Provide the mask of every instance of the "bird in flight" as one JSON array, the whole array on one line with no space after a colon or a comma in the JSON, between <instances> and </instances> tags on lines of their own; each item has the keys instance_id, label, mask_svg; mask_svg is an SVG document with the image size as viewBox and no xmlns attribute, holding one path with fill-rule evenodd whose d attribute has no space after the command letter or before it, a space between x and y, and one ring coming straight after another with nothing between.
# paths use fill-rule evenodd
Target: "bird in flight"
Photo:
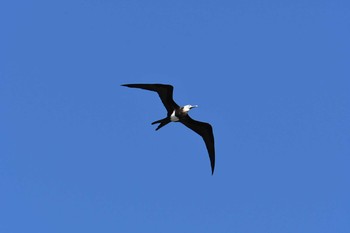
<instances>
[{"instance_id":1,"label":"bird in flight","mask_svg":"<svg viewBox=\"0 0 350 233\"><path fill-rule=\"evenodd\" d=\"M180 107L173 99L173 85L157 84L124 84L121 86L125 86L131 88L138 88L147 90L157 92L161 100L167 111L167 116L164 118L153 122L152 124L159 124L156 130L158 130L164 126L171 122L180 122L198 134L202 137L205 143L208 152L211 165L212 174L214 173L215 161L215 154L214 139L212 127L209 123L202 122L194 120L187 114L192 108L199 107L196 105L187 105Z\"/></svg>"}]
</instances>

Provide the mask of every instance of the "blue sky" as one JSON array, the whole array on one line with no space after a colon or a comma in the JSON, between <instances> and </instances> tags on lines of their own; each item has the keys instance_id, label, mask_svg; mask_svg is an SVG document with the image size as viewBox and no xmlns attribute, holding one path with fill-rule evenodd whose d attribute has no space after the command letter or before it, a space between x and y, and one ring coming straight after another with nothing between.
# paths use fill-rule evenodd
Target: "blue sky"
<instances>
[{"instance_id":1,"label":"blue sky","mask_svg":"<svg viewBox=\"0 0 350 233\"><path fill-rule=\"evenodd\" d=\"M0 131L0 232L12 233L33 232L124 232L189 232L290 233L294 232L317 233L344 233L350 231L350 120L350 18L348 1L301 0L285 1L136 1L82 0L58 1L18 1L0 2ZM179 105L198 104L199 108L192 110L190 114L193 118L213 124L216 143L216 172L211 176L208 156L201 138L180 124L170 124L156 132L150 123L165 116L165 110L155 93L121 87L122 83L165 83L175 85L174 97Z\"/></svg>"}]
</instances>

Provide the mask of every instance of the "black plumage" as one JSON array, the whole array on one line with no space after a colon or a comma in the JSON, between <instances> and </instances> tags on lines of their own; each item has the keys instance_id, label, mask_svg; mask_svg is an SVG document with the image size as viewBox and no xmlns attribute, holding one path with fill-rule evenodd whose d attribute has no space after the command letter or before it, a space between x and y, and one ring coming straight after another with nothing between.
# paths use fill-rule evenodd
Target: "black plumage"
<instances>
[{"instance_id":1,"label":"black plumage","mask_svg":"<svg viewBox=\"0 0 350 233\"><path fill-rule=\"evenodd\" d=\"M212 174L214 173L215 161L215 152L214 139L212 127L209 123L202 122L194 120L188 115L188 111L192 108L197 106L187 105L180 107L173 99L173 86L169 85L159 84L123 84L122 86L133 88L138 88L157 92L161 100L167 111L167 117L154 122L152 124L160 123L156 129L157 131L162 127L171 122L180 122L198 134L202 137L206 145L210 160L212 172Z\"/></svg>"}]
</instances>

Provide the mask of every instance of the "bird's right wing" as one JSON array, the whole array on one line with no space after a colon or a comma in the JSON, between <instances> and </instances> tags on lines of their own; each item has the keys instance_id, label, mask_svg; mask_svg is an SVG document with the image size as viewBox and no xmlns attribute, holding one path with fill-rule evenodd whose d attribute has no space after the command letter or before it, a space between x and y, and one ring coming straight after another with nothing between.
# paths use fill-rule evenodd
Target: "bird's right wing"
<instances>
[{"instance_id":1,"label":"bird's right wing","mask_svg":"<svg viewBox=\"0 0 350 233\"><path fill-rule=\"evenodd\" d=\"M206 145L206 146L209 156L211 164L212 174L214 173L215 161L215 154L214 137L212 127L209 123L202 122L194 120L189 116L188 115L180 122L182 123L189 128L194 131L202 137Z\"/></svg>"},{"instance_id":2,"label":"bird's right wing","mask_svg":"<svg viewBox=\"0 0 350 233\"><path fill-rule=\"evenodd\" d=\"M153 91L157 92L163 104L167 110L168 111L168 115L172 115L171 114L175 108L179 108L179 107L175 102L173 99L173 86L169 85L159 84L125 84L121 85L124 86L132 88L138 88Z\"/></svg>"}]
</instances>

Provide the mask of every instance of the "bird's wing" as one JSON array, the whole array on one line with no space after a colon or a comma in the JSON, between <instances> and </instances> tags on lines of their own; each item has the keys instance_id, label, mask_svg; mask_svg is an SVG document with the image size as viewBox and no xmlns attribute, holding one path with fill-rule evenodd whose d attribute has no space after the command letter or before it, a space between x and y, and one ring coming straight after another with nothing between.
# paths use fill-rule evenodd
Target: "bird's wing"
<instances>
[{"instance_id":1,"label":"bird's wing","mask_svg":"<svg viewBox=\"0 0 350 233\"><path fill-rule=\"evenodd\" d=\"M214 173L215 161L215 154L214 139L212 127L209 123L202 122L194 120L189 116L188 115L182 120L181 121L182 123L189 128L194 131L202 137L206 145L206 146L209 156L211 164L212 174Z\"/></svg>"},{"instance_id":2,"label":"bird's wing","mask_svg":"<svg viewBox=\"0 0 350 233\"><path fill-rule=\"evenodd\" d=\"M172 113L175 108L179 108L179 107L175 102L173 99L173 86L169 85L159 84L125 84L121 85L124 86L132 88L139 88L143 89L157 92L163 104L167 110L169 115Z\"/></svg>"}]
</instances>

